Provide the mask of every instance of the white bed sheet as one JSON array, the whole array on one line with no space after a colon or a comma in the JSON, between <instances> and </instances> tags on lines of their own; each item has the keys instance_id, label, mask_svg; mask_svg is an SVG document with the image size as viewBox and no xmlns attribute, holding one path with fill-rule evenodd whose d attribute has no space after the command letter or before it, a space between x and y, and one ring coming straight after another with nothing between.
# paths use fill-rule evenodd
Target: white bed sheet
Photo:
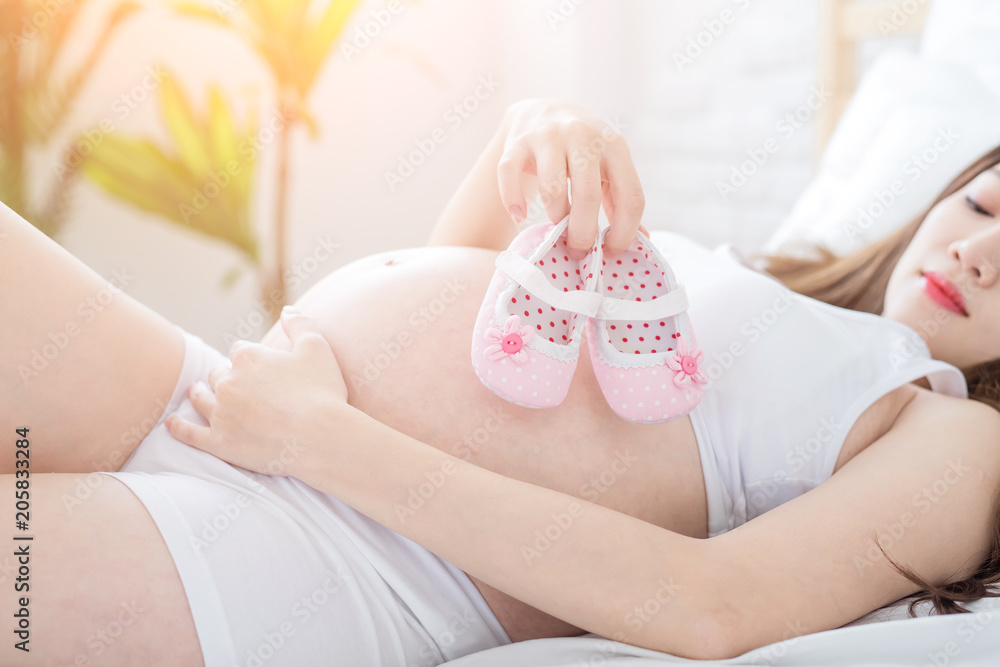
<instances>
[{"instance_id":1,"label":"white bed sheet","mask_svg":"<svg viewBox=\"0 0 1000 667\"><path fill-rule=\"evenodd\" d=\"M660 652L643 649L589 634L576 637L540 639L506 645L463 657L446 664L456 667L613 667L695 663L701 665L772 665L776 667L895 667L903 665L921 667L1000 667L1000 598L985 598L967 606L973 613L907 618L905 605L884 607L838 629L815 633L768 645L731 659L715 661L695 661Z\"/></svg>"}]
</instances>

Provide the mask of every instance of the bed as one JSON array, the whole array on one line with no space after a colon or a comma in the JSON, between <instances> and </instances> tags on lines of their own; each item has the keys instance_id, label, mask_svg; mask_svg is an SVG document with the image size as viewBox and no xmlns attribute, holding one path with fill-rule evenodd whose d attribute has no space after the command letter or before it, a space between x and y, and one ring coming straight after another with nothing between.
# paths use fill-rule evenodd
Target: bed
<instances>
[{"instance_id":1,"label":"bed","mask_svg":"<svg viewBox=\"0 0 1000 667\"><path fill-rule=\"evenodd\" d=\"M996 0L820 0L819 76L832 94L816 118L816 176L764 248L768 251L805 252L809 243L820 243L840 255L887 235L916 216L961 169L1000 141L1000 9ZM905 600L876 610L840 628L786 639L728 660L697 662L724 665L924 665L958 667L1000 664L1000 598L985 598L968 606L971 614L931 615L929 604L917 607L918 618L909 618ZM679 664L693 661L588 634L577 637L540 639L494 648L447 663L456 667L488 667L514 665L529 667ZM903 34L920 39L919 53L889 50L878 57L860 80L856 74L863 39L892 39ZM907 183L887 206L875 207L901 178ZM946 147L941 132L952 138ZM915 170L913 158L922 164Z\"/></svg>"}]
</instances>

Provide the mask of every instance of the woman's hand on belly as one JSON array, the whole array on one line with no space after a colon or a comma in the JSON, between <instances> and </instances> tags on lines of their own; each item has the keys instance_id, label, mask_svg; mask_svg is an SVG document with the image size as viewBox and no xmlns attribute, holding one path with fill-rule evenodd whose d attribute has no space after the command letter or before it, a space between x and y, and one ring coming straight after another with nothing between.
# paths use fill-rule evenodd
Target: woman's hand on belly
<instances>
[{"instance_id":1,"label":"woman's hand on belly","mask_svg":"<svg viewBox=\"0 0 1000 667\"><path fill-rule=\"evenodd\" d=\"M337 360L315 322L289 307L282 312L281 325L291 343L291 351L280 351L263 345L240 341L230 350L231 368L224 365L217 366L209 374L209 386L199 382L191 386L189 396L193 406L210 424L205 427L174 416L164 421L174 438L245 469L264 474L294 476L313 447L321 442L328 450L330 425L336 422L337 407L352 410L347 404L347 388Z\"/></svg>"}]
</instances>

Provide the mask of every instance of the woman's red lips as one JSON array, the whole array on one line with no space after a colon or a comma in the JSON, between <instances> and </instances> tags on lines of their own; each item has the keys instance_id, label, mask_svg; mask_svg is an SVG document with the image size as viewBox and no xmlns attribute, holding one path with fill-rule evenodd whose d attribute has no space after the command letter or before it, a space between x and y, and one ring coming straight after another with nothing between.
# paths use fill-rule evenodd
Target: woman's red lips
<instances>
[{"instance_id":1,"label":"woman's red lips","mask_svg":"<svg viewBox=\"0 0 1000 667\"><path fill-rule=\"evenodd\" d=\"M935 303L955 313L968 317L963 297L955 285L946 275L934 270L928 270L922 273L921 287Z\"/></svg>"}]
</instances>

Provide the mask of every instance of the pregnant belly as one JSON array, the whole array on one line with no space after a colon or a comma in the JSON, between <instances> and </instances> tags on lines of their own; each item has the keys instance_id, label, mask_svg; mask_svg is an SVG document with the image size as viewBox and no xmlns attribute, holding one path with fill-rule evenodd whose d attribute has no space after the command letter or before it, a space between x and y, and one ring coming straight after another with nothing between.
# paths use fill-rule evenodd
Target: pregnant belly
<instances>
[{"instance_id":1,"label":"pregnant belly","mask_svg":"<svg viewBox=\"0 0 1000 667\"><path fill-rule=\"evenodd\" d=\"M485 387L474 373L470 359L472 329L493 271L496 251L462 247L430 247L380 253L352 263L325 277L298 300L297 307L317 322L337 357L347 382L350 403L380 421L423 442L495 472L594 502L687 536L707 537L707 513L704 482L695 435L686 416L664 424L644 425L624 421L612 412L598 387L584 342L569 394L562 405L545 409L524 408L507 402ZM579 634L583 631L508 596L478 580L471 578L513 641ZM290 342L277 324L262 338L262 343L287 350ZM546 543L540 529L537 544L524 545L525 558L542 557Z\"/></svg>"}]
</instances>

